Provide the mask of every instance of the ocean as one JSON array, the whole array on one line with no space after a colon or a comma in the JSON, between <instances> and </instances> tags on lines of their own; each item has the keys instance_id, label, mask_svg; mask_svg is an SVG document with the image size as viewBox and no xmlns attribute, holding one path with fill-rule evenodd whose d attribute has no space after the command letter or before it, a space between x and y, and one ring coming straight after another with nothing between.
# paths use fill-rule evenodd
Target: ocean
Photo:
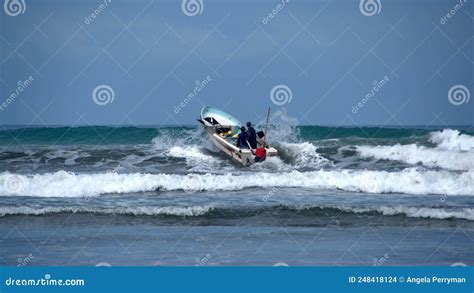
<instances>
[{"instance_id":1,"label":"ocean","mask_svg":"<svg viewBox=\"0 0 474 293\"><path fill-rule=\"evenodd\" d=\"M37 265L146 265L182 265L193 266L226 265L292 266L307 265L474 265L474 131L466 127L336 127L300 126L285 123L270 127L268 139L280 152L280 156L246 168L230 160L211 145L202 129L196 126L182 127L7 127L0 131L0 264L12 266Z\"/></svg>"}]
</instances>

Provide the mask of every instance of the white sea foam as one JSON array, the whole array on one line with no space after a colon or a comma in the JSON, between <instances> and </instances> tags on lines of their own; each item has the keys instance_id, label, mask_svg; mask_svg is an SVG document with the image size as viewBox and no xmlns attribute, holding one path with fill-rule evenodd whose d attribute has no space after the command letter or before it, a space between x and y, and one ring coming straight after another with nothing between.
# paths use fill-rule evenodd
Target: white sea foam
<instances>
[{"instance_id":1,"label":"white sea foam","mask_svg":"<svg viewBox=\"0 0 474 293\"><path fill-rule=\"evenodd\" d=\"M284 150L292 159L292 164L298 168L307 167L318 168L329 165L332 165L332 162L320 155L317 151L317 147L310 142L294 143L287 143L285 142L280 144Z\"/></svg>"},{"instance_id":2,"label":"white sea foam","mask_svg":"<svg viewBox=\"0 0 474 293\"><path fill-rule=\"evenodd\" d=\"M398 144L390 146L357 146L356 148L361 157L378 159L395 160L405 162L411 164L421 164L430 167L438 167L450 170L474 170L474 137L460 133L456 130L445 129L445 130L430 133L430 142L437 144L434 148L427 147L414 144L404 145Z\"/></svg>"},{"instance_id":3,"label":"white sea foam","mask_svg":"<svg viewBox=\"0 0 474 293\"><path fill-rule=\"evenodd\" d=\"M197 163L215 163L218 161L216 157L206 154L204 154L200 148L196 146L185 146L187 147L179 146L172 146L167 153L170 157L183 158L188 162L193 165Z\"/></svg>"},{"instance_id":4,"label":"white sea foam","mask_svg":"<svg viewBox=\"0 0 474 293\"><path fill-rule=\"evenodd\" d=\"M445 130L430 133L430 142L437 144L437 148L446 150L469 151L474 150L474 137L466 134L462 134L457 130L447 129L443 129Z\"/></svg>"},{"instance_id":5,"label":"white sea foam","mask_svg":"<svg viewBox=\"0 0 474 293\"><path fill-rule=\"evenodd\" d=\"M193 216L198 216L203 215L212 210L212 206L202 206L180 207L176 206L160 207L132 207L110 208L64 207L52 207L36 208L24 206L22 207L0 207L0 217L11 215L43 215L59 213L92 213L111 214L152 216L157 215Z\"/></svg>"},{"instance_id":6,"label":"white sea foam","mask_svg":"<svg viewBox=\"0 0 474 293\"><path fill-rule=\"evenodd\" d=\"M392 146L358 146L356 147L361 157L380 159L401 161L411 164L422 164L429 167L439 167L450 170L467 170L474 169L474 152L462 152L438 149L439 148L430 148L413 144L405 145L396 144Z\"/></svg>"},{"instance_id":7,"label":"white sea foam","mask_svg":"<svg viewBox=\"0 0 474 293\"><path fill-rule=\"evenodd\" d=\"M393 207L383 206L384 207L372 208L356 208L344 207L338 209L360 213L375 211L387 216L392 215L403 214L408 217L421 218L444 219L453 218L464 219L474 221L474 209L467 208L456 210L448 210L441 208L410 207L404 206L397 206Z\"/></svg>"},{"instance_id":8,"label":"white sea foam","mask_svg":"<svg viewBox=\"0 0 474 293\"><path fill-rule=\"evenodd\" d=\"M62 171L46 174L39 174L26 176L7 173L0 174L0 195L20 195L46 197L70 197L93 196L111 193L127 193L144 192L157 190L216 191L228 191L254 187L269 188L282 186L289 187L299 187L317 189L338 189L355 192L380 193L431 194L462 195L474 195L474 171L459 173L444 171L425 171L412 168L397 172L358 170L342 170L302 172L296 171L281 173L248 173L240 175L236 175L229 173L223 175L209 174L189 174L185 175L171 174L143 174L139 173L129 174L106 173L96 174L78 174ZM14 178L13 189L11 182Z\"/></svg>"},{"instance_id":9,"label":"white sea foam","mask_svg":"<svg viewBox=\"0 0 474 293\"><path fill-rule=\"evenodd\" d=\"M111 208L89 207L49 207L37 208L24 206L22 207L0 207L0 217L12 215L26 215L39 216L51 214L66 213L86 213L107 214L124 215L147 216L158 216L162 215L191 217L196 216L202 216L212 211L216 207L208 206L201 206L181 207L177 206L157 207L121 207ZM298 210L302 210L310 208L332 208L348 212L360 213L377 212L387 216L398 215L404 215L408 217L419 218L444 219L462 219L474 221L474 209L465 208L456 210L448 210L439 208L396 206L392 207L386 206L370 208L363 208L343 206L307 206L302 208L296 207L292 207Z\"/></svg>"}]
</instances>

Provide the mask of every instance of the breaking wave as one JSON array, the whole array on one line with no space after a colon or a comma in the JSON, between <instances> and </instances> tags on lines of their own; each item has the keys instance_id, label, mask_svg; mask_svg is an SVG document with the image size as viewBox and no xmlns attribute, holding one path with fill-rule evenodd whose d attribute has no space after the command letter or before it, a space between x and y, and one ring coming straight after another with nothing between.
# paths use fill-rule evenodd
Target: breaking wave
<instances>
[{"instance_id":1,"label":"breaking wave","mask_svg":"<svg viewBox=\"0 0 474 293\"><path fill-rule=\"evenodd\" d=\"M474 150L474 137L466 134L462 134L457 130L448 129L444 130L430 133L430 142L437 144L437 148L441 149L450 150L465 151L469 151Z\"/></svg>"},{"instance_id":2,"label":"breaking wave","mask_svg":"<svg viewBox=\"0 0 474 293\"><path fill-rule=\"evenodd\" d=\"M474 221L474 209L466 208L454 211L442 208L396 206L392 207L386 206L370 208L362 208L346 206L306 206L302 207L294 206L280 205L257 208L221 208L209 206L199 206L181 207L177 206L157 207L123 207L111 208L89 207L46 207L42 208L22 207L0 207L0 217L16 215L22 215L41 216L64 213L83 213L124 215L141 216L166 216L189 217L230 217L234 218L239 217L247 217L249 213L256 214L265 214L270 213L274 216L282 215L287 216L286 212L290 212L294 216L296 211L298 216L320 217L336 217L340 218L341 213L366 215L373 214L380 214L386 216L395 216L400 215L412 218L443 219L458 219Z\"/></svg>"},{"instance_id":3,"label":"breaking wave","mask_svg":"<svg viewBox=\"0 0 474 293\"><path fill-rule=\"evenodd\" d=\"M202 191L224 191L241 190L245 188L270 188L275 187L321 189L337 189L354 192L379 193L470 195L474 195L474 171L459 172L441 171L429 171L411 168L396 172L363 170L322 170L306 172L295 171L280 173L270 173L262 172L237 175L230 173L220 175L207 173L182 175L176 174L144 174L140 173L126 174L109 173L89 174L77 174L70 172L61 171L53 173L30 175L23 175L7 173L0 174L0 195L19 195L45 197L71 197L92 196L115 193L135 193L161 190L170 191L181 190L197 192Z\"/></svg>"},{"instance_id":4,"label":"breaking wave","mask_svg":"<svg viewBox=\"0 0 474 293\"><path fill-rule=\"evenodd\" d=\"M391 146L360 146L356 147L361 157L370 158L401 161L411 164L421 164L430 167L438 167L450 170L467 170L474 169L474 153L463 153L455 151L447 151L434 148L430 148L413 144L407 145L402 145L399 144Z\"/></svg>"},{"instance_id":5,"label":"breaking wave","mask_svg":"<svg viewBox=\"0 0 474 293\"><path fill-rule=\"evenodd\" d=\"M177 207L170 206L168 207L132 207L110 208L62 207L47 207L43 208L21 207L0 207L0 217L11 215L33 215L37 216L61 213L85 213L108 214L153 216L158 215L181 216L199 216L207 213L213 208L209 206Z\"/></svg>"},{"instance_id":6,"label":"breaking wave","mask_svg":"<svg viewBox=\"0 0 474 293\"><path fill-rule=\"evenodd\" d=\"M356 149L359 153L361 157L370 158L401 161L411 164L421 164L430 167L438 167L450 170L474 170L474 137L460 133L456 130L445 129L447 130L430 133L429 141L436 144L434 148L412 144L404 145L398 144L390 146L357 146Z\"/></svg>"}]
</instances>

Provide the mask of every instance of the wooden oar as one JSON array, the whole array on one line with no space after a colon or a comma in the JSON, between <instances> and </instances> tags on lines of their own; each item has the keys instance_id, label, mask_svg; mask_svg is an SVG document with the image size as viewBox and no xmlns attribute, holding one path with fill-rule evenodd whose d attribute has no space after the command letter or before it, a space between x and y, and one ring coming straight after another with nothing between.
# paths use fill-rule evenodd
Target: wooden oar
<instances>
[{"instance_id":1,"label":"wooden oar","mask_svg":"<svg viewBox=\"0 0 474 293\"><path fill-rule=\"evenodd\" d=\"M246 142L253 155L255 155L255 154L249 142L248 141L247 139Z\"/></svg>"}]
</instances>

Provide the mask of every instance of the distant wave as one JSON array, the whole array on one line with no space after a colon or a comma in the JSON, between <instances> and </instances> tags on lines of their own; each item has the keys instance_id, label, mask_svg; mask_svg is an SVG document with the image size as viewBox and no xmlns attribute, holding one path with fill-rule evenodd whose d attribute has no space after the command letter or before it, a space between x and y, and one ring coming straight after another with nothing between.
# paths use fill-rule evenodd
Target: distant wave
<instances>
[{"instance_id":1,"label":"distant wave","mask_svg":"<svg viewBox=\"0 0 474 293\"><path fill-rule=\"evenodd\" d=\"M440 208L409 207L404 206L388 207L386 206L373 209L357 208L349 209L352 211L359 213L365 213L375 211L387 216L398 215L404 215L408 217L419 218L446 219L453 218L464 219L474 221L474 209L465 208L463 209L453 211Z\"/></svg>"},{"instance_id":2,"label":"distant wave","mask_svg":"<svg viewBox=\"0 0 474 293\"><path fill-rule=\"evenodd\" d=\"M33 215L37 216L61 213L85 213L108 214L133 215L154 216L158 215L189 216L199 216L207 213L213 208L209 206L176 207L178 206L158 207L131 207L109 208L83 207L55 207L35 208L22 206L20 207L0 207L0 217L11 215Z\"/></svg>"},{"instance_id":3,"label":"distant wave","mask_svg":"<svg viewBox=\"0 0 474 293\"><path fill-rule=\"evenodd\" d=\"M281 173L270 173L262 172L237 175L229 173L223 175L207 174L143 174L139 173L127 174L108 173L90 174L78 174L62 171L47 174L25 175L6 173L0 173L0 195L19 195L45 197L76 197L115 193L134 193L161 190L171 191L176 190L197 191L223 191L240 190L246 188L296 187L319 189L338 189L347 191L373 193L437 194L458 195L474 195L474 170L465 172L435 171L428 171L412 168L397 172L362 170L323 170L307 172L294 171Z\"/></svg>"},{"instance_id":4,"label":"distant wave","mask_svg":"<svg viewBox=\"0 0 474 293\"><path fill-rule=\"evenodd\" d=\"M104 126L51 127L36 127L4 129L0 130L0 145L27 145L31 144L48 145L107 145L116 144L131 145L156 143L160 141L172 141L177 138L184 141L199 143L204 136L200 135L201 127L194 125L184 127L142 127L122 126L118 127ZM276 121L272 119L269 130L271 134L270 139L279 142L313 141L354 137L364 139L391 139L395 141L404 138L421 138L428 134L430 130L411 128L348 127L300 126L294 125L286 119ZM445 133L442 139L446 139L449 134ZM472 130L469 134L473 135Z\"/></svg>"},{"instance_id":5,"label":"distant wave","mask_svg":"<svg viewBox=\"0 0 474 293\"><path fill-rule=\"evenodd\" d=\"M362 157L380 159L403 161L410 164L422 164L429 167L438 167L450 170L474 170L474 137L468 135L460 134L459 131L446 129L442 131L434 132L430 134L430 141L436 144L436 147L432 148L415 144L402 145L398 144L390 146L357 146L356 148Z\"/></svg>"},{"instance_id":6,"label":"distant wave","mask_svg":"<svg viewBox=\"0 0 474 293\"><path fill-rule=\"evenodd\" d=\"M360 153L361 157L370 158L401 161L411 164L421 164L430 167L438 167L450 170L467 170L474 169L474 153L463 153L430 148L413 144L407 145L402 145L399 144L391 146L357 146L356 149Z\"/></svg>"},{"instance_id":7,"label":"distant wave","mask_svg":"<svg viewBox=\"0 0 474 293\"><path fill-rule=\"evenodd\" d=\"M231 218L246 217L250 214L264 214L271 213L273 217L283 216L287 217L296 212L298 216L313 217L336 217L340 218L341 214L358 214L362 215L380 214L386 216L395 216L400 215L412 218L445 219L460 219L474 221L474 209L465 208L458 210L449 210L441 208L412 207L400 206L389 207L385 206L374 208L360 208L344 206L310 206L298 207L292 206L281 205L275 206L256 208L220 208L208 206L202 206L180 207L176 206L160 207L120 207L114 208L84 207L47 207L43 208L21 207L0 207L0 217L20 215L43 216L64 213L83 213L124 215L143 216L163 216L196 217L220 218L233 217Z\"/></svg>"},{"instance_id":8,"label":"distant wave","mask_svg":"<svg viewBox=\"0 0 474 293\"><path fill-rule=\"evenodd\" d=\"M444 130L430 133L430 138L429 140L433 143L437 144L437 148L449 150L468 151L474 150L474 137L466 134L461 134L458 130L446 129Z\"/></svg>"}]
</instances>

